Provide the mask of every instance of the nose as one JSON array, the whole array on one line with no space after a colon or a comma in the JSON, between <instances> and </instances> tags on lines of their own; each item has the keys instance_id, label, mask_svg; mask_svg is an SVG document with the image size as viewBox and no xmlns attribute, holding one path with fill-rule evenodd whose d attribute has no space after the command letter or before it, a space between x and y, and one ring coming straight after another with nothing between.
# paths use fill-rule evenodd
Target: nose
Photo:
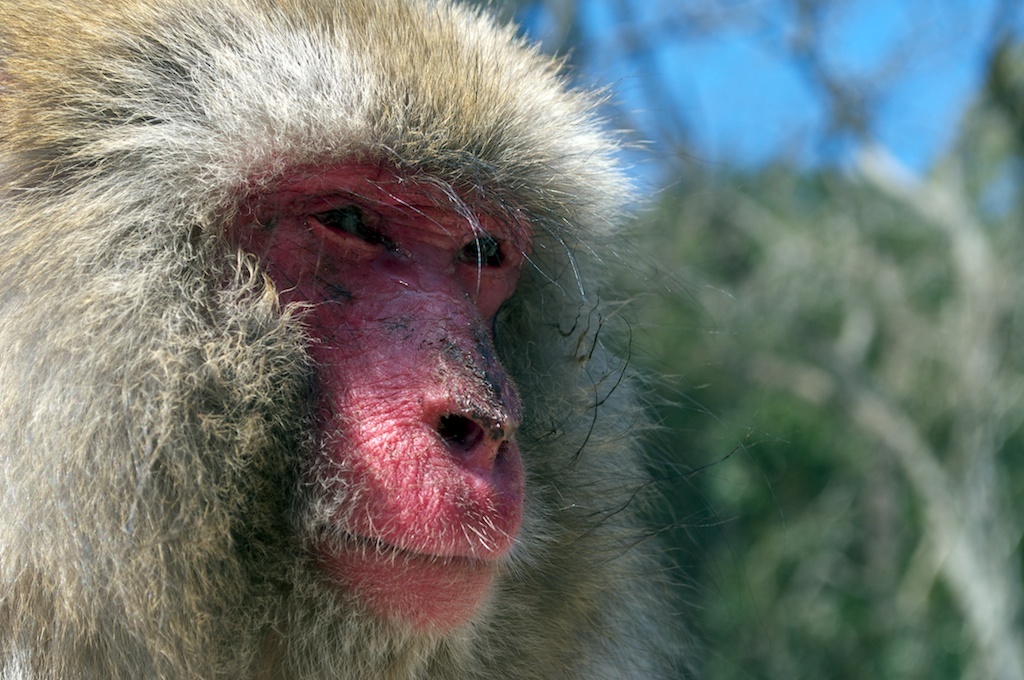
<instances>
[{"instance_id":1,"label":"nose","mask_svg":"<svg viewBox=\"0 0 1024 680\"><path fill-rule=\"evenodd\" d=\"M502 423L482 415L470 416L457 413L451 413L440 417L436 427L436 431L452 455L466 467L486 472L491 472L503 456L507 455L514 426L507 422Z\"/></svg>"}]
</instances>

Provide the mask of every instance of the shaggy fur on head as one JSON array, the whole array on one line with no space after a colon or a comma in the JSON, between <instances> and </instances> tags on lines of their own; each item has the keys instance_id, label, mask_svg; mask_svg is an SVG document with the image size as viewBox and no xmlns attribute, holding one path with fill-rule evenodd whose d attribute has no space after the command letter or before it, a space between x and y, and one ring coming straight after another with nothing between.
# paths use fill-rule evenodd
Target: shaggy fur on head
<instances>
[{"instance_id":1,"label":"shaggy fur on head","mask_svg":"<svg viewBox=\"0 0 1024 680\"><path fill-rule=\"evenodd\" d=\"M629 511L642 476L635 446L636 408L622 378L623 360L600 346L601 315L593 300L601 267L600 251L631 196L613 161L615 146L595 125L590 96L566 88L555 64L486 16L443 2L404 0L80 0L68 3L0 0L0 518L0 678L636 678L677 677L668 621L649 580L658 567L639 551ZM496 206L531 225L535 239L520 286L497 320L496 345L523 398L526 417L517 439L526 465L527 497L522 533L491 597L475 620L451 633L413 632L382 623L328 584L311 560L316 508L308 467L318 445L311 413L313 367L300 308L283 306L255 260L225 243L225 227L290 169L372 162Z\"/></svg>"}]
</instances>

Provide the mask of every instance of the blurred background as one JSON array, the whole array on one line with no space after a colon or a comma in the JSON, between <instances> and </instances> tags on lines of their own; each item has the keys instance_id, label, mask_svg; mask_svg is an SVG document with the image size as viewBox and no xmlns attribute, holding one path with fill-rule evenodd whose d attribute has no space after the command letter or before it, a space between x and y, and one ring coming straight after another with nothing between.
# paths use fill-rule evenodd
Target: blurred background
<instances>
[{"instance_id":1,"label":"blurred background","mask_svg":"<svg viewBox=\"0 0 1024 680\"><path fill-rule=\"evenodd\" d=\"M1018 0L491 0L548 51L566 56L575 83L608 88L604 114L612 128L628 130L625 156L646 197L615 296L629 300L630 358L655 377L646 391L659 427L648 435L652 472L664 500L647 509L657 533L671 548L672 570L692 612L708 678L1024 679L1024 454L1024 8Z\"/></svg>"}]
</instances>

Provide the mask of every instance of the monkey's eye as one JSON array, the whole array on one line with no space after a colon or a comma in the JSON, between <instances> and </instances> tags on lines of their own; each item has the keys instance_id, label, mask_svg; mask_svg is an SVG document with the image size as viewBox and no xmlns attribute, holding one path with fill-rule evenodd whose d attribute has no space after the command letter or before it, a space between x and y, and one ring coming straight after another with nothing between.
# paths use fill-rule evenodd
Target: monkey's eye
<instances>
[{"instance_id":1,"label":"monkey's eye","mask_svg":"<svg viewBox=\"0 0 1024 680\"><path fill-rule=\"evenodd\" d=\"M370 244L377 245L384 245L389 248L393 247L393 243L377 230L368 225L359 207L349 205L313 215L317 220L327 228L350 234Z\"/></svg>"},{"instance_id":2,"label":"monkey's eye","mask_svg":"<svg viewBox=\"0 0 1024 680\"><path fill-rule=\"evenodd\" d=\"M484 235L474 239L463 247L459 253L458 258L460 262L485 267L499 267L504 263L499 242L491 236Z\"/></svg>"}]
</instances>

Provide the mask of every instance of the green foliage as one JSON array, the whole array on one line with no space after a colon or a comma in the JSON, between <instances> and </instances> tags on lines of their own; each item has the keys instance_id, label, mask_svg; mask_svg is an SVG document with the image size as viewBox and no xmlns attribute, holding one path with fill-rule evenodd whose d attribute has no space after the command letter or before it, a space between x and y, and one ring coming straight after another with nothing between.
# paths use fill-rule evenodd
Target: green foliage
<instances>
[{"instance_id":1,"label":"green foliage","mask_svg":"<svg viewBox=\"0 0 1024 680\"><path fill-rule=\"evenodd\" d=\"M796 171L783 165L749 173L700 176L666 194L641 228L647 256L678 264L677 285L664 286L642 305L638 332L653 348L643 361L666 377L653 401L664 430L651 439L665 484L665 502L656 521L675 523L674 544L682 546L696 536L700 547L678 558L696 575L710 678L1022 678L1021 590L1024 388L1020 343L1024 311L1023 234L1016 191L994 213L983 206L998 178L1021 164L1013 146L981 155L969 135L992 136L1000 114L983 101L964 126L965 139L928 180L914 180L877 151L848 173Z\"/></svg>"}]
</instances>

